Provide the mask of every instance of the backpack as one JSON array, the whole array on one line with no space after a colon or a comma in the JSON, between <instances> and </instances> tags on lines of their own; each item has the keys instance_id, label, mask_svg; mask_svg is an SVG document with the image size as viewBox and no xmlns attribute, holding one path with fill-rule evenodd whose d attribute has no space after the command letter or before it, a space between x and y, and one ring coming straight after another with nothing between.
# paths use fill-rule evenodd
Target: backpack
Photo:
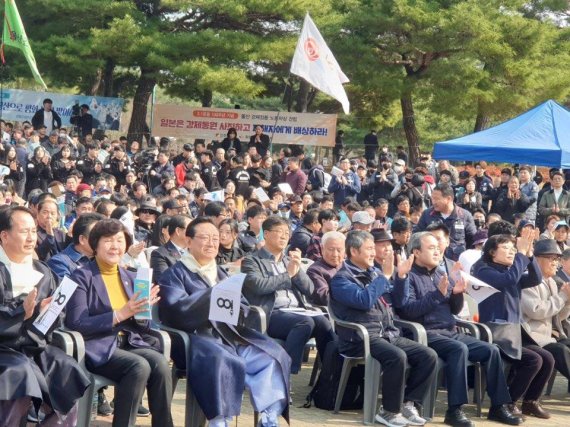
<instances>
[{"instance_id":1,"label":"backpack","mask_svg":"<svg viewBox=\"0 0 570 427\"><path fill-rule=\"evenodd\" d=\"M332 341L327 344L321 363L322 368L318 378L313 388L306 399L305 408L310 408L313 401L317 408L327 410L333 410L340 381L343 362L343 357L339 354L338 342ZM359 365L352 368L349 375L342 402L340 406L340 410L354 410L363 408L364 394L364 365Z\"/></svg>"}]
</instances>

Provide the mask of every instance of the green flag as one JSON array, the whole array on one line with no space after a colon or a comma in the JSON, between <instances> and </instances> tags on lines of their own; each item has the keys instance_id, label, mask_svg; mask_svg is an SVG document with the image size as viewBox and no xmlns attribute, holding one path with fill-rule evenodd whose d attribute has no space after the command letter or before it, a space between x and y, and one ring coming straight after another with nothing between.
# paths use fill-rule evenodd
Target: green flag
<instances>
[{"instance_id":1,"label":"green flag","mask_svg":"<svg viewBox=\"0 0 570 427\"><path fill-rule=\"evenodd\" d=\"M2 46L2 60L4 63L3 48L4 45L9 45L21 49L30 67L35 80L46 89L48 89L42 78L37 68L36 62L27 37L24 27L14 0L5 0L4 24Z\"/></svg>"}]
</instances>

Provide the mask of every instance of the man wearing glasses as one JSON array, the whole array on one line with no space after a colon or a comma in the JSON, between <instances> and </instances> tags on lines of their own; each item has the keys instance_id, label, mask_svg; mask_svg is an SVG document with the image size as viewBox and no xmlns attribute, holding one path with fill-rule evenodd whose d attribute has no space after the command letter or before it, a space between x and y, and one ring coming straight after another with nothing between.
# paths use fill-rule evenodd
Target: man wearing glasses
<instances>
[{"instance_id":1,"label":"man wearing glasses","mask_svg":"<svg viewBox=\"0 0 570 427\"><path fill-rule=\"evenodd\" d=\"M560 322L570 316L570 283L566 282L558 289L554 277L557 271L561 254L560 250L555 240L551 239L537 241L534 250L534 255L542 274L542 282L537 286L530 288L523 289L521 303L523 318L523 326L535 342L553 355L555 362L555 367L561 374L570 380L570 340L566 335ZM546 418L539 402L523 402L522 410L525 415L532 415L542 418Z\"/></svg>"},{"instance_id":2,"label":"man wearing glasses","mask_svg":"<svg viewBox=\"0 0 570 427\"><path fill-rule=\"evenodd\" d=\"M259 306L265 311L268 321L267 333L270 337L286 341L284 347L292 360L291 373L298 373L300 369L305 345L309 338L315 337L319 354L324 355L326 344L336 338L329 321L324 315L308 316L306 309L310 309L310 305L304 302L304 298L312 296L314 285L301 267L301 252L295 249L287 254L283 253L289 242L290 230L288 221L280 217L273 216L266 219L262 225L265 242L264 246L248 255L242 260L241 271L246 274L242 292L250 304Z\"/></svg>"}]
</instances>

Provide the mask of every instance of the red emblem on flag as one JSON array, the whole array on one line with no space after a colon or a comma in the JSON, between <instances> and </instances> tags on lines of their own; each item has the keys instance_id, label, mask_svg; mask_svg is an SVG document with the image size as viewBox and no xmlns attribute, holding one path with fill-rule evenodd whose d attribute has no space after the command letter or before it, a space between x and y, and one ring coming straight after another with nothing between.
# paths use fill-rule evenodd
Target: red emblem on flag
<instances>
[{"instance_id":1,"label":"red emblem on flag","mask_svg":"<svg viewBox=\"0 0 570 427\"><path fill-rule=\"evenodd\" d=\"M318 46L316 42L313 38L307 38L307 39L304 44L305 53L310 61L314 61L318 59L319 57L319 51Z\"/></svg>"}]
</instances>

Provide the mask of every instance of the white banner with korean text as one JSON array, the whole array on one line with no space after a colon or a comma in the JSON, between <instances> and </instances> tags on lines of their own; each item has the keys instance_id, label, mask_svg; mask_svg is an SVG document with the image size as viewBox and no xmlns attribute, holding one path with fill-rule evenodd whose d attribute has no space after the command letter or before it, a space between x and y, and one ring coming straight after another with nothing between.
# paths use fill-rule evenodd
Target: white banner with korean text
<instances>
[{"instance_id":1,"label":"white banner with korean text","mask_svg":"<svg viewBox=\"0 0 570 427\"><path fill-rule=\"evenodd\" d=\"M156 105L155 109L152 129L155 135L187 139L204 139L208 141L221 141L226 137L228 129L235 128L242 144L247 144L257 125L262 126L265 134L273 138L273 144L291 144L334 147L335 142L337 115L333 114L322 114L260 111L252 110L189 107L173 105Z\"/></svg>"}]
</instances>

